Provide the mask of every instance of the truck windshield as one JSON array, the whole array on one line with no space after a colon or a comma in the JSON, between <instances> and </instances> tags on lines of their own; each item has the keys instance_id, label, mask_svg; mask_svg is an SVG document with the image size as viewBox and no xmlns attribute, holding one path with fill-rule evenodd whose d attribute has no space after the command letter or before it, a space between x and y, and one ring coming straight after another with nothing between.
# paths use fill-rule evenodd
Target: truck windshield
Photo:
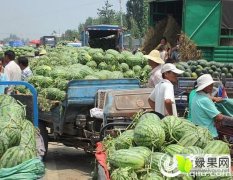
<instances>
[{"instance_id":1,"label":"truck windshield","mask_svg":"<svg viewBox=\"0 0 233 180\"><path fill-rule=\"evenodd\" d=\"M53 38L45 38L45 44L54 45L55 41L55 39Z\"/></svg>"}]
</instances>

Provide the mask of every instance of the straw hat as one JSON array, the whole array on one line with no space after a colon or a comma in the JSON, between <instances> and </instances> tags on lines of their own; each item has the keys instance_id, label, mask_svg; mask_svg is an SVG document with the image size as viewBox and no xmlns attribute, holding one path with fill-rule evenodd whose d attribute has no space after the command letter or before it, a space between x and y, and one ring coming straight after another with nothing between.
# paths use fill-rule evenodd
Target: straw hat
<instances>
[{"instance_id":1,"label":"straw hat","mask_svg":"<svg viewBox=\"0 0 233 180\"><path fill-rule=\"evenodd\" d=\"M205 74L201 76L197 79L197 84L196 88L197 87L196 91L200 91L207 87L208 86L214 83L216 83L219 81L214 81L211 75L209 74Z\"/></svg>"},{"instance_id":2,"label":"straw hat","mask_svg":"<svg viewBox=\"0 0 233 180\"><path fill-rule=\"evenodd\" d=\"M181 74L185 71L183 71L179 69L177 69L175 65L170 63L165 63L167 64L164 64L161 70L161 73L165 73L166 72L171 71L177 74Z\"/></svg>"},{"instance_id":3,"label":"straw hat","mask_svg":"<svg viewBox=\"0 0 233 180\"><path fill-rule=\"evenodd\" d=\"M39 53L39 55L45 55L47 53L45 49L42 49Z\"/></svg>"},{"instance_id":4,"label":"straw hat","mask_svg":"<svg viewBox=\"0 0 233 180\"><path fill-rule=\"evenodd\" d=\"M148 54L150 55L144 55L144 57L148 59L149 60L150 60L159 64L164 64L165 62L161 59L160 54L161 53L157 50L153 50Z\"/></svg>"}]
</instances>

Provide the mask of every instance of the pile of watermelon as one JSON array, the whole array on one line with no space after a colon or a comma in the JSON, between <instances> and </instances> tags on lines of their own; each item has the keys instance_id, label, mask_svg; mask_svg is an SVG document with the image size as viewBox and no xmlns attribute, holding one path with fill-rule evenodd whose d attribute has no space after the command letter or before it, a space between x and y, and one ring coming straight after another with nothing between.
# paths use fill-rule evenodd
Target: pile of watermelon
<instances>
[{"instance_id":1,"label":"pile of watermelon","mask_svg":"<svg viewBox=\"0 0 233 180\"><path fill-rule=\"evenodd\" d=\"M33 76L28 79L28 82L34 85L38 92L40 97L43 97L50 100L60 101L64 100L66 94L65 92L67 84L70 80L91 79L108 79L131 78L135 78L139 79L142 83L147 82L151 68L148 64L148 60L144 58L143 54L139 52L134 55L128 51L124 51L120 53L112 49L105 51L101 49L90 48L88 47L77 48L61 46L57 46L56 48L46 48L47 54L38 58L34 58L30 59L30 67L33 72ZM21 93L25 94L29 93L25 88L20 86L16 89Z\"/></svg>"},{"instance_id":2,"label":"pile of watermelon","mask_svg":"<svg viewBox=\"0 0 233 180\"><path fill-rule=\"evenodd\" d=\"M182 75L182 76L196 78L203 74L211 74L213 78L232 78L233 76L233 63L221 63L213 61L208 61L204 59L199 59L201 60L191 60L187 62L182 62L176 63L177 68L178 68L185 71Z\"/></svg>"},{"instance_id":3,"label":"pile of watermelon","mask_svg":"<svg viewBox=\"0 0 233 180\"><path fill-rule=\"evenodd\" d=\"M172 160L173 155L183 155L187 154L188 155L192 154L196 155L213 154L230 154L229 145L222 141L213 139L208 129L202 127L196 126L191 122L187 120L173 116L168 116L160 120L158 116L152 113L147 113L140 116L137 120L135 127L125 131L115 138L106 136L103 142L107 156L107 160L112 180L124 179L143 180L158 180L167 179L161 172L160 168L164 158ZM181 174L173 179L179 179L192 180L194 178L185 174ZM222 178L231 179L231 177L219 177L221 180ZM209 178L205 177L195 177L202 179ZM210 177L216 179L217 177Z\"/></svg>"},{"instance_id":4,"label":"pile of watermelon","mask_svg":"<svg viewBox=\"0 0 233 180\"><path fill-rule=\"evenodd\" d=\"M16 59L21 56L26 56L30 57L34 56L35 49L34 48L29 46L16 47L12 47L8 46L10 47L4 47L2 52L3 53L3 51L12 50L15 52L16 58ZM3 56L3 54L1 55Z\"/></svg>"},{"instance_id":5,"label":"pile of watermelon","mask_svg":"<svg viewBox=\"0 0 233 180\"><path fill-rule=\"evenodd\" d=\"M0 95L0 125L1 123L0 130L0 170L3 168L11 168L21 164L22 163L37 157L36 141L35 136L36 130L33 125L29 120L25 119L25 108L20 104L12 97L7 95ZM44 167L38 166L37 168L37 172L44 173Z\"/></svg>"}]
</instances>

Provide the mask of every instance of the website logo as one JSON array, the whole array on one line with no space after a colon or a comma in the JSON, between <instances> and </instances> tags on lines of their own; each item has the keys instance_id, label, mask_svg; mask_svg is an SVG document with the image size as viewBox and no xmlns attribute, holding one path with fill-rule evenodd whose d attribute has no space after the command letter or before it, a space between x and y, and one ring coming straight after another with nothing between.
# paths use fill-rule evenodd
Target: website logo
<instances>
[{"instance_id":1,"label":"website logo","mask_svg":"<svg viewBox=\"0 0 233 180\"><path fill-rule=\"evenodd\" d=\"M160 158L159 164L160 170L163 175L167 177L175 177L181 175L179 174L183 174L195 177L196 176L220 176L222 177L227 176L231 176L231 160L230 155L215 155L211 154L201 155L183 155L178 154L173 156L173 157L167 154L166 154Z\"/></svg>"}]
</instances>

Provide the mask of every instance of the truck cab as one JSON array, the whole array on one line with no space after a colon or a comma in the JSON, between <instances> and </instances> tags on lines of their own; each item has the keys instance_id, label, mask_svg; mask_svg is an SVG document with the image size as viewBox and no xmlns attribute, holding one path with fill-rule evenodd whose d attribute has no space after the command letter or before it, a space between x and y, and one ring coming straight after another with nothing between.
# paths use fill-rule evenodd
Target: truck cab
<instances>
[{"instance_id":1,"label":"truck cab","mask_svg":"<svg viewBox=\"0 0 233 180\"><path fill-rule=\"evenodd\" d=\"M56 37L54 36L44 36L40 38L40 41L41 45L53 47L57 46L56 45Z\"/></svg>"},{"instance_id":2,"label":"truck cab","mask_svg":"<svg viewBox=\"0 0 233 180\"><path fill-rule=\"evenodd\" d=\"M122 47L123 37L123 31L122 27L115 25L94 25L90 26L87 26L83 32L82 37L82 46L89 46L93 48L102 48L103 50L112 49L118 50Z\"/></svg>"}]
</instances>

